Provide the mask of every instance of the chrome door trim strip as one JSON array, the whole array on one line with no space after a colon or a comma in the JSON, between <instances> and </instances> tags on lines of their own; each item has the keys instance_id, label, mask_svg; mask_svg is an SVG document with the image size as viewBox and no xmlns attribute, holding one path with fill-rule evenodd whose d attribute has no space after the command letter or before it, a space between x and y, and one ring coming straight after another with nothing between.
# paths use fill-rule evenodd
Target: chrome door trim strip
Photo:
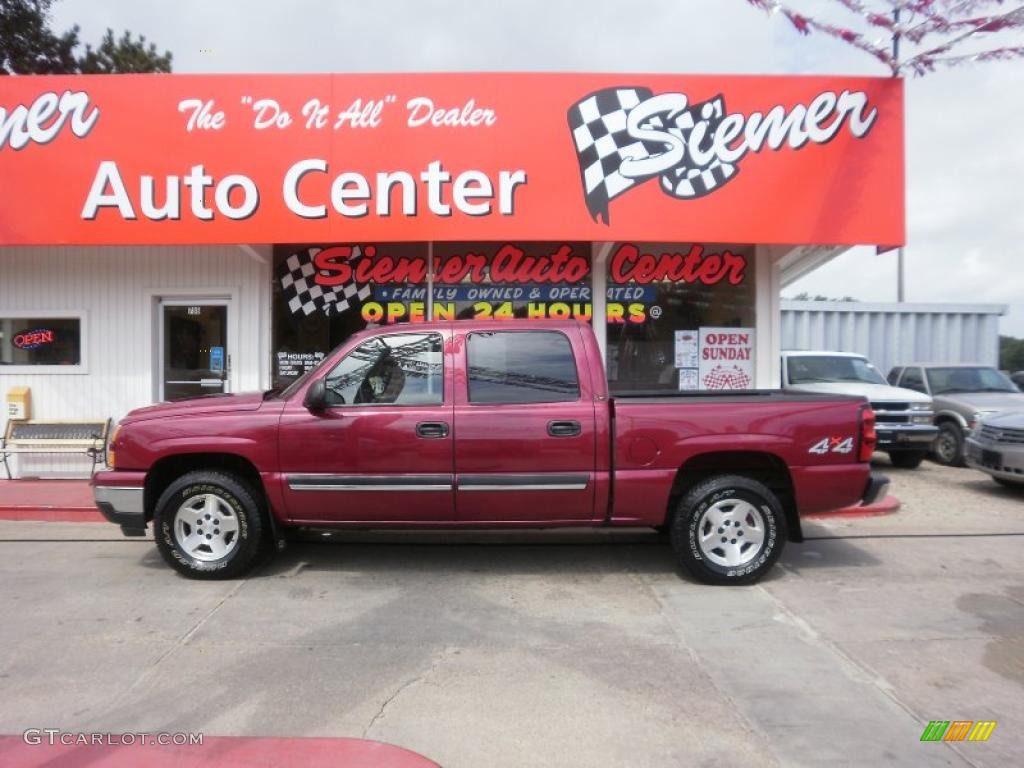
<instances>
[{"instance_id":1,"label":"chrome door trim strip","mask_svg":"<svg viewBox=\"0 0 1024 768\"><path fill-rule=\"evenodd\" d=\"M381 492L451 491L453 487L452 475L346 475L324 474L292 474L285 477L289 489L295 491L346 491Z\"/></svg>"},{"instance_id":2,"label":"chrome door trim strip","mask_svg":"<svg viewBox=\"0 0 1024 768\"><path fill-rule=\"evenodd\" d=\"M589 485L589 475L570 473L556 473L554 474L469 474L456 476L457 490L462 491L537 491L560 490L586 490Z\"/></svg>"}]
</instances>

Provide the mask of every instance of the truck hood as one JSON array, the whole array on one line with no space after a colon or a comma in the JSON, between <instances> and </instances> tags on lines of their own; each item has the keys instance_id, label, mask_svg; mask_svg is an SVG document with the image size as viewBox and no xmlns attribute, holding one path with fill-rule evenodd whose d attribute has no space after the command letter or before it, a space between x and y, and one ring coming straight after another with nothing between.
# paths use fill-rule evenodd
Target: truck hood
<instances>
[{"instance_id":1,"label":"truck hood","mask_svg":"<svg viewBox=\"0 0 1024 768\"><path fill-rule=\"evenodd\" d=\"M1008 411L985 417L983 421L985 425L1001 429L1009 429L1024 430L1024 410L1014 412Z\"/></svg>"},{"instance_id":2,"label":"truck hood","mask_svg":"<svg viewBox=\"0 0 1024 768\"><path fill-rule=\"evenodd\" d=\"M968 408L978 411L994 412L999 411L1024 411L1024 393L998 392L959 392L935 396L935 402L938 407Z\"/></svg>"},{"instance_id":3,"label":"truck hood","mask_svg":"<svg viewBox=\"0 0 1024 768\"><path fill-rule=\"evenodd\" d=\"M121 424L138 421L169 417L194 416L215 413L250 411L258 410L265 400L262 392L235 394L214 394L148 406L133 410L122 420Z\"/></svg>"},{"instance_id":4,"label":"truck hood","mask_svg":"<svg viewBox=\"0 0 1024 768\"><path fill-rule=\"evenodd\" d=\"M924 394L913 390L881 384L874 384L866 382L820 382L796 385L791 388L795 390L828 394L845 394L865 397L874 402L930 402L931 398Z\"/></svg>"}]
</instances>

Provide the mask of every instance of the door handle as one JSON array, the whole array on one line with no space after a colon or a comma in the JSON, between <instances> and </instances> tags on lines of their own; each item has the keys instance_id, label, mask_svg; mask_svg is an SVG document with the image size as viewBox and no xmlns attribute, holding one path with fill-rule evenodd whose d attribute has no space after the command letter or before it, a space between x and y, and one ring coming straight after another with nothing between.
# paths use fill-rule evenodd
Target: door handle
<instances>
[{"instance_id":1,"label":"door handle","mask_svg":"<svg viewBox=\"0 0 1024 768\"><path fill-rule=\"evenodd\" d=\"M571 420L565 421L552 421L548 422L547 429L549 436L556 437L572 437L580 435L582 431L581 425L579 421Z\"/></svg>"},{"instance_id":2,"label":"door handle","mask_svg":"<svg viewBox=\"0 0 1024 768\"><path fill-rule=\"evenodd\" d=\"M416 433L418 437L426 439L435 439L446 438L449 434L449 425L444 422L421 422L416 425Z\"/></svg>"}]
</instances>

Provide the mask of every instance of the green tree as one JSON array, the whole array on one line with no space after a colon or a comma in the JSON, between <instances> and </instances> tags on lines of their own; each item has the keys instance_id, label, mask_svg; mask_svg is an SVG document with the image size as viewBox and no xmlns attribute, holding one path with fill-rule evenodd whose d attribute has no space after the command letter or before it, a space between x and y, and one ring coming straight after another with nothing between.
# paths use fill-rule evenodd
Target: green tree
<instances>
[{"instance_id":1,"label":"green tree","mask_svg":"<svg viewBox=\"0 0 1024 768\"><path fill-rule=\"evenodd\" d=\"M159 54L155 45L142 36L136 39L126 30L120 38L115 38L113 30L109 28L97 49L86 43L83 53L75 52L80 46L78 25L63 33L56 33L51 29L49 15L53 0L0 0L0 75L21 74L87 74L171 72L172 55L169 51Z\"/></svg>"},{"instance_id":2,"label":"green tree","mask_svg":"<svg viewBox=\"0 0 1024 768\"><path fill-rule=\"evenodd\" d=\"M1000 359L999 368L1013 372L1024 370L1024 339L1007 336L1000 336Z\"/></svg>"}]
</instances>

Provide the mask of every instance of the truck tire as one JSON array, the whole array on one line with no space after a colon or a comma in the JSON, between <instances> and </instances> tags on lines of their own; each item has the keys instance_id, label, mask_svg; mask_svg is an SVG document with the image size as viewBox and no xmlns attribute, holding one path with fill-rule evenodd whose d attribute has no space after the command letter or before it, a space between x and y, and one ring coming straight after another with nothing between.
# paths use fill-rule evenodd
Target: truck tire
<instances>
[{"instance_id":1,"label":"truck tire","mask_svg":"<svg viewBox=\"0 0 1024 768\"><path fill-rule=\"evenodd\" d=\"M939 426L939 432L932 449L933 458L941 465L961 467L965 465L964 456L964 434L959 425L950 421L944 421Z\"/></svg>"},{"instance_id":2,"label":"truck tire","mask_svg":"<svg viewBox=\"0 0 1024 768\"><path fill-rule=\"evenodd\" d=\"M787 539L786 519L778 498L762 483L746 477L735 475L722 475L703 481L684 495L680 502L672 523L671 542L677 557L684 568L699 581L709 584L750 584L762 578L771 568L780 555Z\"/></svg>"},{"instance_id":3,"label":"truck tire","mask_svg":"<svg viewBox=\"0 0 1024 768\"><path fill-rule=\"evenodd\" d=\"M241 575L251 568L261 553L266 539L265 525L256 495L244 481L235 475L219 471L192 471L172 482L159 498L154 515L154 535L158 549L166 562L185 576L198 579L230 579Z\"/></svg>"},{"instance_id":4,"label":"truck tire","mask_svg":"<svg viewBox=\"0 0 1024 768\"><path fill-rule=\"evenodd\" d=\"M909 469L914 469L920 466L927 454L927 451L893 451L889 453L889 457L894 467Z\"/></svg>"}]
</instances>

